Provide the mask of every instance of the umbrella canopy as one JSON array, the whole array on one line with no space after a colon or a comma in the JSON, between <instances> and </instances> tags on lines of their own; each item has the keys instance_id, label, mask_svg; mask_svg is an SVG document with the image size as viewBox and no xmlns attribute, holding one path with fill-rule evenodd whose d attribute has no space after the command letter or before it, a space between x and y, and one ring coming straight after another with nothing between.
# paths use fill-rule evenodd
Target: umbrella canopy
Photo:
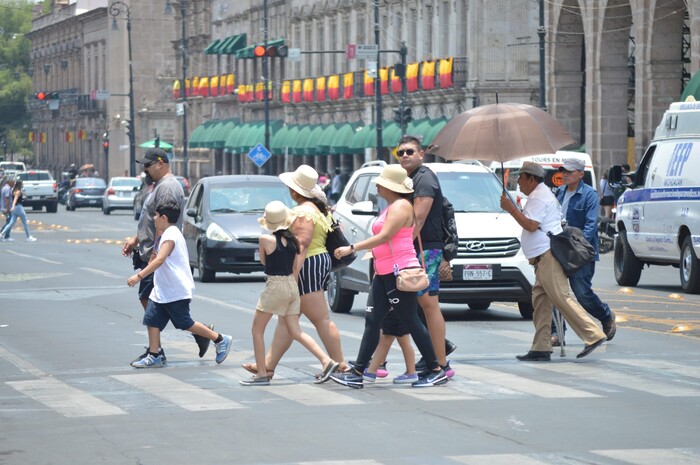
<instances>
[{"instance_id":1,"label":"umbrella canopy","mask_svg":"<svg viewBox=\"0 0 700 465\"><path fill-rule=\"evenodd\" d=\"M140 144L139 143L139 147L144 148L155 148L156 139L152 139ZM173 147L172 145L168 143L161 140L159 141L159 145L158 147L162 149L167 151L172 149Z\"/></svg>"},{"instance_id":2,"label":"umbrella canopy","mask_svg":"<svg viewBox=\"0 0 700 465\"><path fill-rule=\"evenodd\" d=\"M437 134L428 148L428 152L449 160L462 160L467 159L492 160L502 162L532 155L554 153L559 149L575 142L565 129L551 116L543 110L527 104L507 103L497 103L474 108L451 119Z\"/></svg>"}]
</instances>

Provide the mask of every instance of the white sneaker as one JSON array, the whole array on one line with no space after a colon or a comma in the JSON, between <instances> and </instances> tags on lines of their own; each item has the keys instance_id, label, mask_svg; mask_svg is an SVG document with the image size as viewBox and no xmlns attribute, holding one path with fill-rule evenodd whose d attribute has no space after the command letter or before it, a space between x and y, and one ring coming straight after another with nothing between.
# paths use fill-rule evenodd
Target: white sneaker
<instances>
[{"instance_id":1,"label":"white sneaker","mask_svg":"<svg viewBox=\"0 0 700 465\"><path fill-rule=\"evenodd\" d=\"M2 238L2 241L5 242L10 242L14 241L14 238L9 237L7 238Z\"/></svg>"},{"instance_id":2,"label":"white sneaker","mask_svg":"<svg viewBox=\"0 0 700 465\"><path fill-rule=\"evenodd\" d=\"M34 242L38 240L34 237L31 236L27 238L27 242Z\"/></svg>"}]
</instances>

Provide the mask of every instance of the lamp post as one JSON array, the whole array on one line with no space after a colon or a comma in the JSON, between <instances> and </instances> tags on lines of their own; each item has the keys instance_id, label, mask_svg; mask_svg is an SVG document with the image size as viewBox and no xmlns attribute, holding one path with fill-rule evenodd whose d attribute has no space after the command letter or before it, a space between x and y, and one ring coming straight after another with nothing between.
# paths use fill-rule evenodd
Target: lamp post
<instances>
[{"instance_id":1,"label":"lamp post","mask_svg":"<svg viewBox=\"0 0 700 465\"><path fill-rule=\"evenodd\" d=\"M121 14L125 14L127 23L128 56L129 68L129 122L127 125L128 129L129 149L129 166L130 176L134 177L136 173L135 159L136 161L135 150L134 111L133 71L132 66L131 24L130 10L128 5L120 1L114 1L109 8L109 12L113 19L113 29L117 29L116 18Z\"/></svg>"},{"instance_id":2,"label":"lamp post","mask_svg":"<svg viewBox=\"0 0 700 465\"><path fill-rule=\"evenodd\" d=\"M187 117L187 99L186 90L187 52L186 26L185 15L185 0L180 0L181 28L181 32L182 36L181 41L182 65L182 79L181 92L183 111L182 115L183 147L183 176L188 179L188 154Z\"/></svg>"}]
</instances>

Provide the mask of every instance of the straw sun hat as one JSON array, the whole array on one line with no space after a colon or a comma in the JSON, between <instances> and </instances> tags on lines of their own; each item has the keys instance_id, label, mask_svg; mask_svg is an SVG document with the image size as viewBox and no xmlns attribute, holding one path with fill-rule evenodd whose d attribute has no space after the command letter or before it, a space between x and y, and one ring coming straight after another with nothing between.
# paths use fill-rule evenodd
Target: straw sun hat
<instances>
[{"instance_id":1,"label":"straw sun hat","mask_svg":"<svg viewBox=\"0 0 700 465\"><path fill-rule=\"evenodd\" d=\"M381 186L394 192L402 194L413 193L413 184L412 179L407 176L407 172L404 168L397 164L389 165L383 168L381 174L372 181Z\"/></svg>"},{"instance_id":2,"label":"straw sun hat","mask_svg":"<svg viewBox=\"0 0 700 465\"><path fill-rule=\"evenodd\" d=\"M284 229L288 229L292 223L294 219L290 209L283 203L279 201L272 201L266 205L263 217L258 219L259 224L264 228L272 232Z\"/></svg>"},{"instance_id":3,"label":"straw sun hat","mask_svg":"<svg viewBox=\"0 0 700 465\"><path fill-rule=\"evenodd\" d=\"M278 175L281 181L294 191L307 198L311 198L315 197L312 191L317 185L319 175L311 166L305 165L301 165L293 172L285 172Z\"/></svg>"}]
</instances>

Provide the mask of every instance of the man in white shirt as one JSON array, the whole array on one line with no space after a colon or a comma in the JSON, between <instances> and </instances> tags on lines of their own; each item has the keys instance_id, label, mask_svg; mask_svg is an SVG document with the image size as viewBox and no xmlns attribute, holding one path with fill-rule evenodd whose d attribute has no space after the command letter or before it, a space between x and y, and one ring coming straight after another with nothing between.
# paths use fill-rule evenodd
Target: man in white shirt
<instances>
[{"instance_id":1,"label":"man in white shirt","mask_svg":"<svg viewBox=\"0 0 700 465\"><path fill-rule=\"evenodd\" d=\"M520 189L529 198L522 213L504 192L501 198L501 207L512 215L515 220L524 228L521 241L524 254L535 268L536 281L532 291L532 300L534 308L533 321L536 330L531 349L527 354L516 356L519 361L550 361L552 351L551 338L552 306L556 306L576 333L585 343L584 349L578 354L577 358L585 357L607 340L606 335L593 321L579 304L571 298L568 280L560 264L550 251L550 240L546 232L557 234L562 233L560 205L556 198L544 182L545 171L541 166L532 162L524 162L518 173L518 182Z\"/></svg>"}]
</instances>

